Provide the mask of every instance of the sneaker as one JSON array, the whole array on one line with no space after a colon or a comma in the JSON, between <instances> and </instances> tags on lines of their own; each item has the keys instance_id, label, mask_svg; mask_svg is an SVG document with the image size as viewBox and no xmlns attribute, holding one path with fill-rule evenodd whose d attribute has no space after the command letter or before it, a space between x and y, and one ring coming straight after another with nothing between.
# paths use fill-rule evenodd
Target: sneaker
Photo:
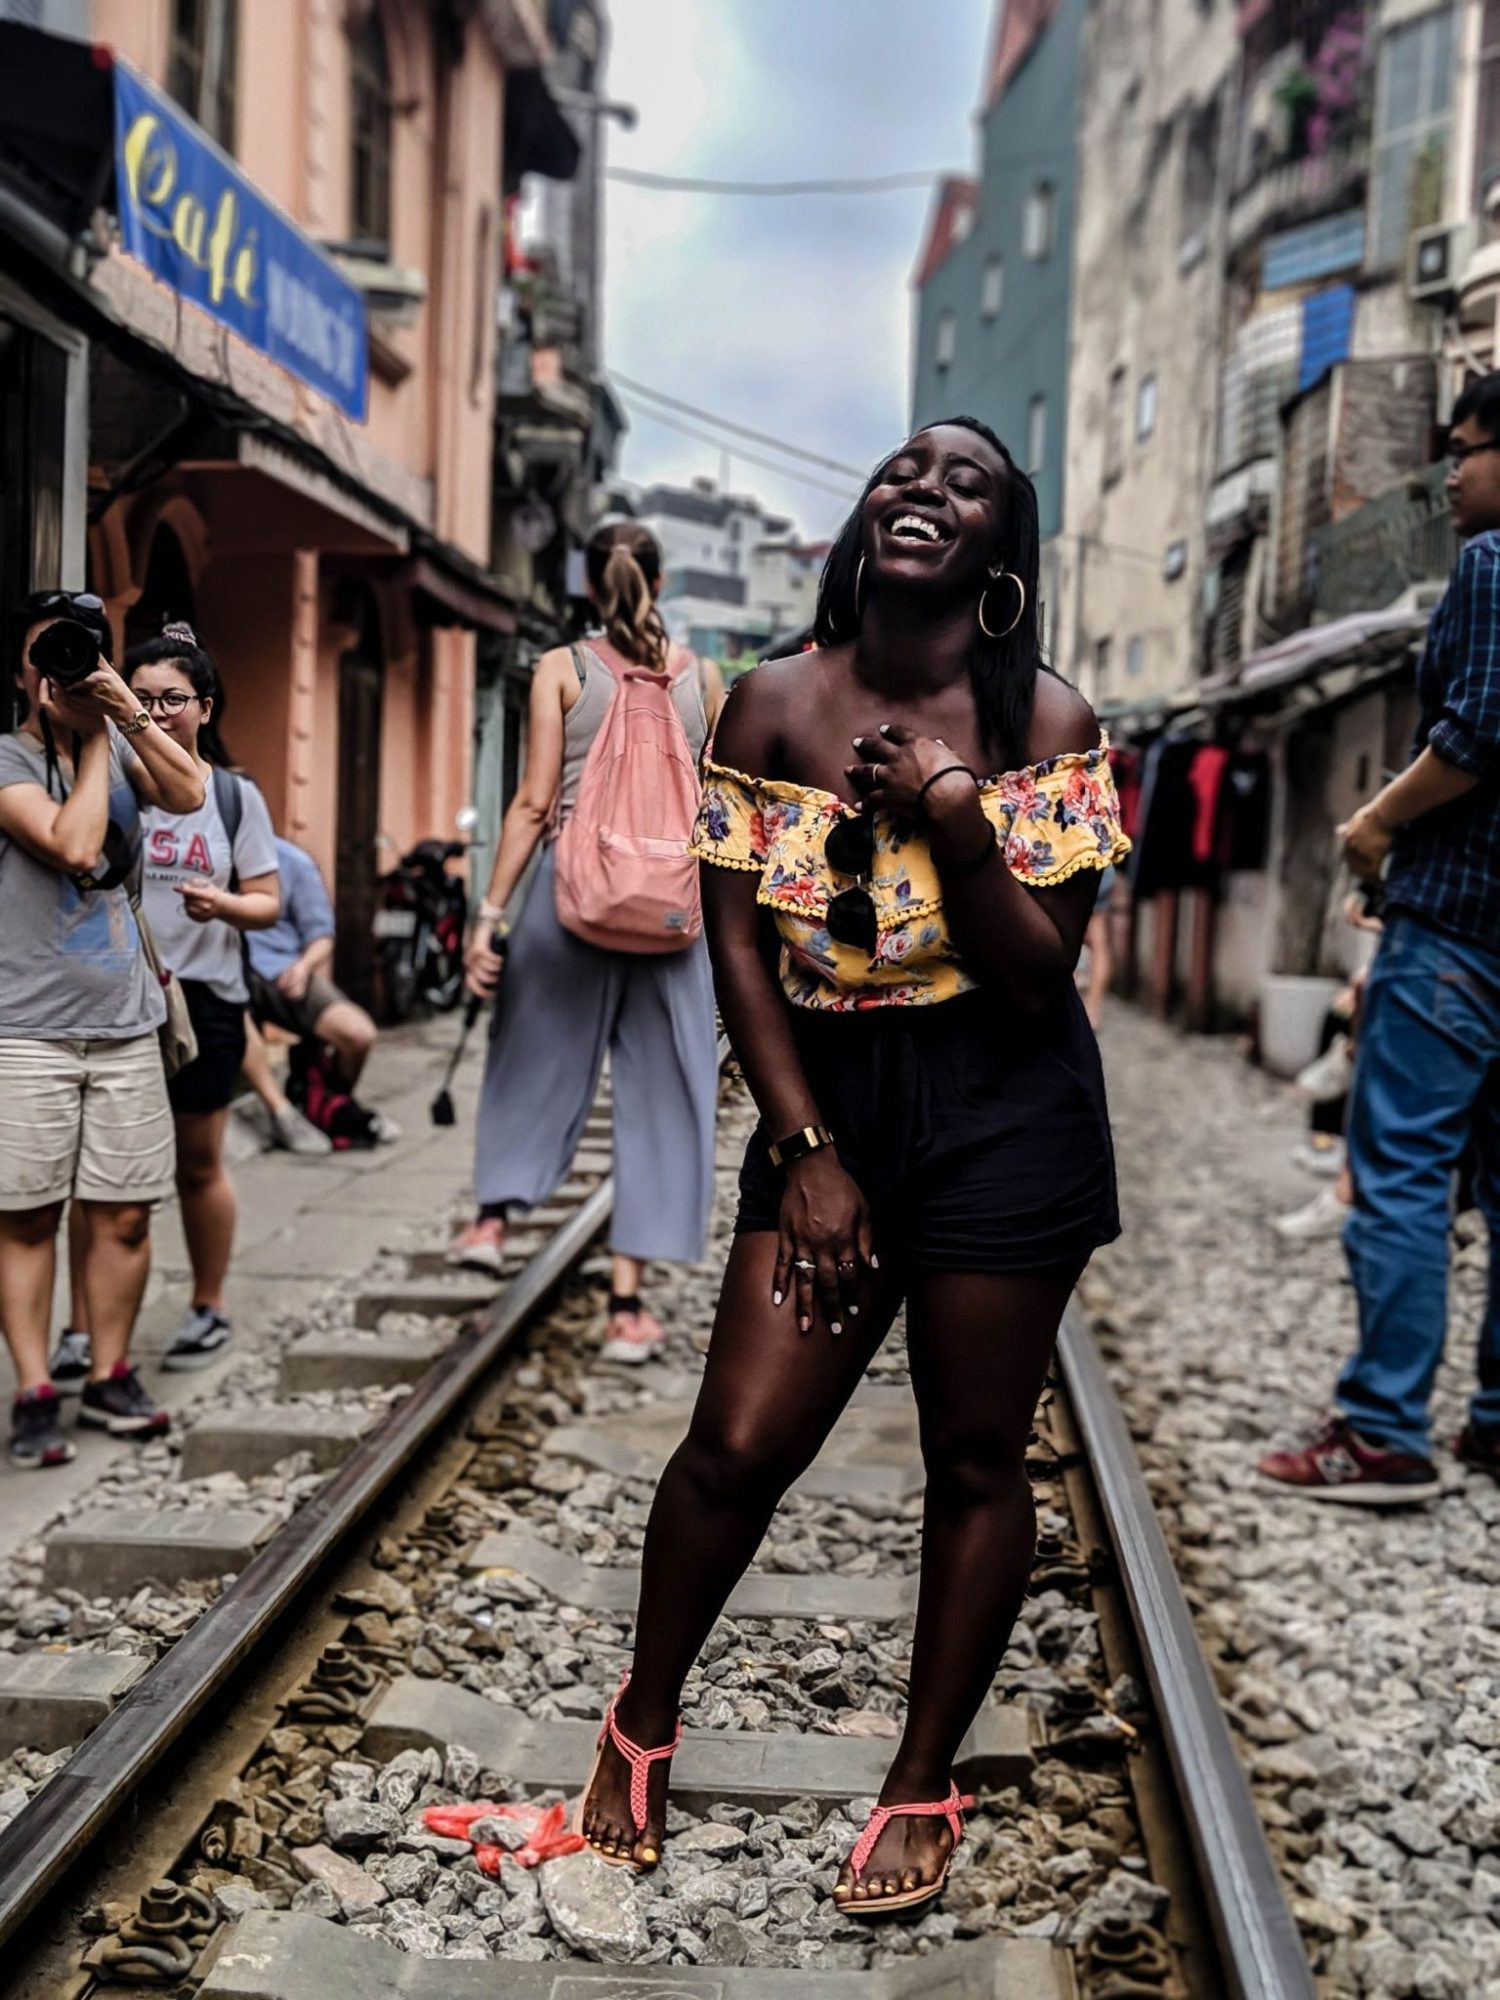
<instances>
[{"instance_id":1,"label":"sneaker","mask_svg":"<svg viewBox=\"0 0 1500 2000\"><path fill-rule=\"evenodd\" d=\"M1334 1416L1307 1445L1297 1450L1275 1451L1260 1459L1258 1470L1264 1478L1314 1499L1363 1506L1404 1505L1436 1497L1441 1487L1434 1463L1416 1454L1387 1449L1362 1437L1344 1417Z\"/></svg>"},{"instance_id":2,"label":"sneaker","mask_svg":"<svg viewBox=\"0 0 1500 2000\"><path fill-rule=\"evenodd\" d=\"M1324 1186L1304 1206L1288 1214L1276 1218L1271 1225L1278 1235L1286 1241L1299 1242L1338 1236L1350 1212L1334 1188Z\"/></svg>"},{"instance_id":3,"label":"sneaker","mask_svg":"<svg viewBox=\"0 0 1500 2000\"><path fill-rule=\"evenodd\" d=\"M478 1271L498 1278L503 1273L506 1238L506 1224L497 1218L480 1218L467 1226L447 1250L445 1260L449 1266Z\"/></svg>"},{"instance_id":4,"label":"sneaker","mask_svg":"<svg viewBox=\"0 0 1500 2000\"><path fill-rule=\"evenodd\" d=\"M21 1468L34 1469L63 1465L72 1461L76 1454L76 1447L62 1432L59 1425L60 1405L57 1390L49 1384L18 1394L13 1402L10 1453L13 1462Z\"/></svg>"},{"instance_id":5,"label":"sneaker","mask_svg":"<svg viewBox=\"0 0 1500 2000\"><path fill-rule=\"evenodd\" d=\"M67 1328L60 1335L48 1364L53 1385L60 1396L79 1394L89 1377L91 1366L91 1340L88 1332Z\"/></svg>"},{"instance_id":6,"label":"sneaker","mask_svg":"<svg viewBox=\"0 0 1500 2000\"><path fill-rule=\"evenodd\" d=\"M392 1144L402 1136L402 1128L398 1123L381 1112L373 1111L369 1113L371 1132L377 1144Z\"/></svg>"},{"instance_id":7,"label":"sneaker","mask_svg":"<svg viewBox=\"0 0 1500 2000\"><path fill-rule=\"evenodd\" d=\"M170 1371L196 1370L211 1365L233 1341L233 1331L231 1321L218 1310L200 1305L192 1305L161 1359L163 1368Z\"/></svg>"},{"instance_id":8,"label":"sneaker","mask_svg":"<svg viewBox=\"0 0 1500 2000\"><path fill-rule=\"evenodd\" d=\"M1293 1149L1292 1158L1295 1164L1320 1177L1336 1178L1344 1166L1345 1148L1343 1139L1329 1134L1311 1132Z\"/></svg>"},{"instance_id":9,"label":"sneaker","mask_svg":"<svg viewBox=\"0 0 1500 2000\"><path fill-rule=\"evenodd\" d=\"M320 1156L329 1154L333 1149L330 1137L314 1125L295 1107L288 1105L284 1111L271 1114L269 1121L271 1137L274 1145L295 1155Z\"/></svg>"},{"instance_id":10,"label":"sneaker","mask_svg":"<svg viewBox=\"0 0 1500 2000\"><path fill-rule=\"evenodd\" d=\"M1471 1422L1467 1424L1455 1441L1454 1447L1456 1455L1463 1464L1500 1478L1500 1428L1476 1425Z\"/></svg>"},{"instance_id":11,"label":"sneaker","mask_svg":"<svg viewBox=\"0 0 1500 2000\"><path fill-rule=\"evenodd\" d=\"M607 1337L600 1351L600 1360L631 1366L641 1365L652 1358L660 1349L664 1340L664 1330L654 1316L643 1309L613 1312L610 1317Z\"/></svg>"},{"instance_id":12,"label":"sneaker","mask_svg":"<svg viewBox=\"0 0 1500 2000\"><path fill-rule=\"evenodd\" d=\"M1352 1083L1354 1064L1351 1043L1346 1035L1335 1036L1328 1049L1300 1072L1295 1079L1296 1088L1315 1103L1333 1102L1349 1093Z\"/></svg>"},{"instance_id":13,"label":"sneaker","mask_svg":"<svg viewBox=\"0 0 1500 2000\"><path fill-rule=\"evenodd\" d=\"M100 1428L117 1437L148 1438L162 1435L170 1429L170 1414L155 1404L145 1389L136 1370L126 1361L117 1363L111 1375L101 1381L91 1381L83 1388L79 1416L79 1424Z\"/></svg>"}]
</instances>

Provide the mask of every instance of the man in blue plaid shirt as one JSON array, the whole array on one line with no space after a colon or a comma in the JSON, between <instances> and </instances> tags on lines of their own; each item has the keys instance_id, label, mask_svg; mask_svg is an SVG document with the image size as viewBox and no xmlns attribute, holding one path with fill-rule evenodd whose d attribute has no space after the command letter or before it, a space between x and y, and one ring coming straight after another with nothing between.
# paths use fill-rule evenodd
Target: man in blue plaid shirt
<instances>
[{"instance_id":1,"label":"man in blue plaid shirt","mask_svg":"<svg viewBox=\"0 0 1500 2000\"><path fill-rule=\"evenodd\" d=\"M1386 929L1367 984L1350 1112L1348 1149L1355 1199L1344 1240L1359 1304L1359 1346L1338 1380L1338 1412L1305 1448L1267 1456L1261 1472L1312 1497L1375 1506L1429 1498L1440 1490L1429 1441L1429 1401L1446 1334L1449 1227L1455 1178L1471 1145L1476 1159L1476 1197L1491 1231L1490 1285L1478 1356L1479 1382L1457 1450L1462 1461L1500 1477L1500 372L1468 387L1453 409L1447 487L1456 528L1466 541L1447 592L1433 617L1418 680L1420 717L1414 762L1340 830L1346 857L1355 873L1373 881L1386 864Z\"/></svg>"}]
</instances>

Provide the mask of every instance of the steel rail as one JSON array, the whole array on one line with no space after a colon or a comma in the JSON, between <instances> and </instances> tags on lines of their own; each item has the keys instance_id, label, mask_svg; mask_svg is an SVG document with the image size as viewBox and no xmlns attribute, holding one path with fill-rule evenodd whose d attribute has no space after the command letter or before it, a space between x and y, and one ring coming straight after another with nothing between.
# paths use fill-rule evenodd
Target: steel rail
<instances>
[{"instance_id":1,"label":"steel rail","mask_svg":"<svg viewBox=\"0 0 1500 2000\"><path fill-rule=\"evenodd\" d=\"M1244 1774L1130 1435L1091 1333L1075 1304L1065 1316L1059 1340L1060 1362L1138 1638L1231 2000L1317 2000L1314 1979Z\"/></svg>"},{"instance_id":2,"label":"steel rail","mask_svg":"<svg viewBox=\"0 0 1500 2000\"><path fill-rule=\"evenodd\" d=\"M167 1753L247 1660L278 1629L315 1575L366 1519L371 1509L506 1351L539 1303L580 1257L607 1220L613 1206L613 1177L601 1182L480 1316L462 1333L331 1477L308 1499L194 1624L91 1733L68 1762L0 1834L0 1947L6 1944L116 1817Z\"/></svg>"}]
</instances>

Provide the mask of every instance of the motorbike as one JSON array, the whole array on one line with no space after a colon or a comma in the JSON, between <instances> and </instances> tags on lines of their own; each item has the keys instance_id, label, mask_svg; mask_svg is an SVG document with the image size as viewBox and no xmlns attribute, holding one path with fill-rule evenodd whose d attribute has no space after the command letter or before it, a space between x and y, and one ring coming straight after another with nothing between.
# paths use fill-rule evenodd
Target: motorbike
<instances>
[{"instance_id":1,"label":"motorbike","mask_svg":"<svg viewBox=\"0 0 1500 2000\"><path fill-rule=\"evenodd\" d=\"M467 855L471 840L419 840L377 884L379 903L373 926L383 1013L390 1022L406 1021L419 1006L438 1012L452 1011L462 997L464 946L468 912L467 892L462 875L450 871L449 864ZM473 823L466 812L459 815L460 826L466 833Z\"/></svg>"}]
</instances>

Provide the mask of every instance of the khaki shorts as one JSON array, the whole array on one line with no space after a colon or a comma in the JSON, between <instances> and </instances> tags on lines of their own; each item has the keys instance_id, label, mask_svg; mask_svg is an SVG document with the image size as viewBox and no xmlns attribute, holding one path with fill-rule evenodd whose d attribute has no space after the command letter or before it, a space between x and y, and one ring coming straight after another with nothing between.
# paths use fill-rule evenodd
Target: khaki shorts
<instances>
[{"instance_id":1,"label":"khaki shorts","mask_svg":"<svg viewBox=\"0 0 1500 2000\"><path fill-rule=\"evenodd\" d=\"M15 1212L41 1207L71 1197L102 1203L158 1203L174 1192L175 1142L158 1037L154 1032L129 1039L46 1041L0 1037L0 1211Z\"/></svg>"}]
</instances>

